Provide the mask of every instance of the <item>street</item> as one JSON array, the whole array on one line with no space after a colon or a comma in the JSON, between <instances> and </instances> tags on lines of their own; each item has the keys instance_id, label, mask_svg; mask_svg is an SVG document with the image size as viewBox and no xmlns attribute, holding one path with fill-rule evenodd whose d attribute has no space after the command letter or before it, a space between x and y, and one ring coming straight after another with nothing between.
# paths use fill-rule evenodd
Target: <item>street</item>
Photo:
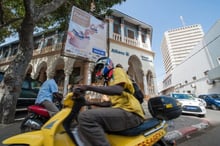
<instances>
[{"instance_id":1,"label":"street","mask_svg":"<svg viewBox=\"0 0 220 146\"><path fill-rule=\"evenodd\" d=\"M0 136L0 142L1 140L0 146L6 146L2 144L2 141L7 138L11 136L13 136L20 133L20 126L21 122L17 122L10 124L2 126L1 125Z\"/></svg>"},{"instance_id":2,"label":"street","mask_svg":"<svg viewBox=\"0 0 220 146\"><path fill-rule=\"evenodd\" d=\"M218 138L220 131L220 122L219 111L209 110L208 108L207 113L207 114L205 118L202 118L208 120L212 126L211 126L207 129L202 130L193 134L187 135L189 136L184 137L177 141L177 145L180 146L209 146L207 145L213 146L217 146L219 145L218 141L219 142ZM5 139L9 137L20 133L20 128L19 130L20 122L18 121L8 125L1 125L0 134L0 141L2 142ZM180 124L176 123L174 124L178 124L174 126L178 129L178 126L180 126L187 123L185 123L183 122L187 120L183 120L185 119L196 120L201 119L199 118L194 116L186 115L181 115L183 116L179 117L179 120L175 120L181 122ZM1 142L0 144L0 146L4 146ZM192 121L186 121L189 123L190 122L194 122Z\"/></svg>"}]
</instances>

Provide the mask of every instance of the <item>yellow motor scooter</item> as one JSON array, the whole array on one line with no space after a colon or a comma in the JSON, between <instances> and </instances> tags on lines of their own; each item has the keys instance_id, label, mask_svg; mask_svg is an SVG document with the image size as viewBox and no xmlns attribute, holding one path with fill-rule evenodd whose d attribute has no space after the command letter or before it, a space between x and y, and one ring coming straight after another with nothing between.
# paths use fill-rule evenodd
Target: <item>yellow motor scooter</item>
<instances>
[{"instance_id":1,"label":"yellow motor scooter","mask_svg":"<svg viewBox=\"0 0 220 146\"><path fill-rule=\"evenodd\" d=\"M3 141L3 144L17 146L82 146L79 139L77 132L77 121L73 122L76 118L82 106L84 106L86 102L83 94L74 92L75 93L70 93L64 98L63 102L63 106L62 110L55 115L48 121L46 122L40 130L36 131L29 132L17 135L9 138ZM148 107L151 114L153 118L149 119L139 126L134 128L116 132L106 133L111 146L166 146L170 145L163 139L164 135L165 137L167 125L166 120L174 119L181 115L181 107L177 101L169 97L163 96L160 96L152 98L148 101Z\"/></svg>"}]
</instances>

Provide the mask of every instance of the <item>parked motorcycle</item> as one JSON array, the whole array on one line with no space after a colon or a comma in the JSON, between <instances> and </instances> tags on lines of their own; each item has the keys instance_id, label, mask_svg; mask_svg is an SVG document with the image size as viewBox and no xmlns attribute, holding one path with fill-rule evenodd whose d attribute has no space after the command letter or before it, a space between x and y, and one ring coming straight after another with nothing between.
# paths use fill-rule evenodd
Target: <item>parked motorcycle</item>
<instances>
[{"instance_id":1,"label":"parked motorcycle","mask_svg":"<svg viewBox=\"0 0 220 146\"><path fill-rule=\"evenodd\" d=\"M28 109L28 114L22 122L20 128L21 132L29 132L35 130L40 130L43 125L50 119L50 117L49 113L45 107L35 104L37 105L32 105L28 106L27 111ZM57 108L61 110L62 106L61 100L63 100L59 97L54 96L53 101Z\"/></svg>"},{"instance_id":2,"label":"parked motorcycle","mask_svg":"<svg viewBox=\"0 0 220 146\"><path fill-rule=\"evenodd\" d=\"M25 133L14 136L3 141L3 144L11 145L16 146L63 146L61 145L70 146L83 146L79 139L76 119L78 114L82 106L87 105L84 97L80 92L76 91L74 93L70 93L64 98L63 102L63 106L62 110L55 115L46 122L40 130ZM153 117L147 120L137 127L129 129L122 131L106 133L107 138L112 146L153 146L166 146L170 145L164 139L166 132L167 125L166 121L179 117L181 114L181 106L176 100L169 97L163 96L160 96L149 99L148 104L149 110ZM71 123L74 121L75 125Z\"/></svg>"}]
</instances>

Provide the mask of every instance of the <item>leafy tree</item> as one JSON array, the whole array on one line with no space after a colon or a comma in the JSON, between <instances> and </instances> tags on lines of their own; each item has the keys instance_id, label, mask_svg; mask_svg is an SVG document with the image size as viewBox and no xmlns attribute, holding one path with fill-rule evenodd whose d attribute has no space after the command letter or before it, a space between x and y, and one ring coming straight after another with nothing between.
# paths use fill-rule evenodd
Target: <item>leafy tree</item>
<instances>
[{"instance_id":1,"label":"leafy tree","mask_svg":"<svg viewBox=\"0 0 220 146\"><path fill-rule=\"evenodd\" d=\"M15 58L11 63L5 73L4 79L1 83L0 88L0 123L6 124L10 123L14 121L15 110L18 96L20 95L22 82L25 76L25 72L33 54L34 44L33 37L33 33L43 29L46 30L49 26L53 26L57 29L66 30L69 19L68 19L72 6L74 5L88 12L90 12L91 4L95 4L95 9L91 12L96 16L102 17L109 11L106 11L115 4L121 3L126 0L66 0L0 0L0 41L1 43L5 41L5 38L18 34L19 40L20 46L19 44L18 52Z\"/></svg>"}]
</instances>

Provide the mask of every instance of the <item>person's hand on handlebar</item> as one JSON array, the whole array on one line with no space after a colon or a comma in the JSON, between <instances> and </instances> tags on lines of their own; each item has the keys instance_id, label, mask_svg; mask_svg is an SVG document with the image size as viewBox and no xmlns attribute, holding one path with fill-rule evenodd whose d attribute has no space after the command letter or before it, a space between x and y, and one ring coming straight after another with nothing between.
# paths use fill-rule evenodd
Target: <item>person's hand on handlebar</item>
<instances>
[{"instance_id":1,"label":"person's hand on handlebar","mask_svg":"<svg viewBox=\"0 0 220 146\"><path fill-rule=\"evenodd\" d=\"M83 91L87 91L88 89L88 85L84 85L78 84L80 85L77 85L73 88L76 89Z\"/></svg>"},{"instance_id":2,"label":"person's hand on handlebar","mask_svg":"<svg viewBox=\"0 0 220 146\"><path fill-rule=\"evenodd\" d=\"M85 95L85 89L76 87L74 89L73 87L72 93L73 91L73 96L76 98L84 97Z\"/></svg>"},{"instance_id":3,"label":"person's hand on handlebar","mask_svg":"<svg viewBox=\"0 0 220 146\"><path fill-rule=\"evenodd\" d=\"M60 93L57 92L53 93L53 95L56 99L61 100L63 99L63 95Z\"/></svg>"}]
</instances>

